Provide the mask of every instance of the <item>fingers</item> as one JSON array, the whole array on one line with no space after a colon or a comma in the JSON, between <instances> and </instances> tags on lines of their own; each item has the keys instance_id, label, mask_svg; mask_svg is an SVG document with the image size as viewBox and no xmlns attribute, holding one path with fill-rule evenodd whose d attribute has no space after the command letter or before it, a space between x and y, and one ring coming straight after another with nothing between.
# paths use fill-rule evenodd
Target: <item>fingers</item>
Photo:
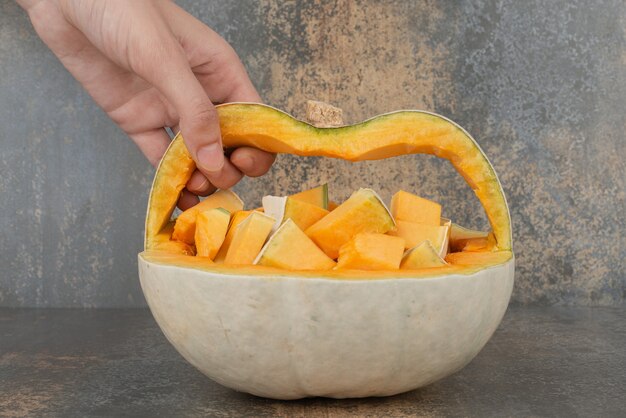
<instances>
[{"instance_id":1,"label":"fingers","mask_svg":"<svg viewBox=\"0 0 626 418\"><path fill-rule=\"evenodd\" d=\"M216 188L230 188L245 175L258 176L266 172L274 160L274 155L249 148L234 151L230 160L224 156L217 113L212 102L243 101L260 102L260 98L235 52L220 36L172 2L135 1L131 2L82 2L78 0L59 0L60 9L77 35L84 36L82 43L111 67L116 77L108 77L120 86L128 86L132 93L120 100L109 99L122 94L110 94L110 82L102 82L102 77L91 77L92 72L86 70L83 85L91 86L90 92L112 117L133 139L152 164L157 165L169 143L169 138L161 126L179 125L188 149L198 168L188 183L188 189L181 196L181 205L190 205L198 202L191 192L201 195L211 194ZM153 86L158 92L147 90L145 86ZM70 69L74 63L65 63Z\"/></svg>"},{"instance_id":2,"label":"fingers","mask_svg":"<svg viewBox=\"0 0 626 418\"><path fill-rule=\"evenodd\" d=\"M173 2L164 2L159 5L168 19L168 23L173 33L182 45L191 66L213 103L238 102L262 102L261 98L252 83L242 63L234 50L221 36Z\"/></svg>"},{"instance_id":3,"label":"fingers","mask_svg":"<svg viewBox=\"0 0 626 418\"><path fill-rule=\"evenodd\" d=\"M218 102L261 102L261 98L251 82L243 65L235 52L226 41L208 27L172 2L161 3L164 12L168 17L170 28L181 44L194 71L213 103ZM230 157L231 167L227 158L223 173L208 176L212 182L222 188L236 183L242 174L252 177L256 177L264 174L268 171L275 159L275 155L251 148L245 147L234 151Z\"/></svg>"},{"instance_id":4,"label":"fingers","mask_svg":"<svg viewBox=\"0 0 626 418\"><path fill-rule=\"evenodd\" d=\"M175 109L162 96L156 89L151 87L146 83L145 90L137 92L129 99L122 103L116 103L114 107L104 108L107 113L112 120L117 123L119 127L131 136L136 133L148 131L157 128L169 127L178 123L178 116Z\"/></svg>"},{"instance_id":5,"label":"fingers","mask_svg":"<svg viewBox=\"0 0 626 418\"><path fill-rule=\"evenodd\" d=\"M219 172L212 174L208 176L209 181L218 188L223 189L229 188L233 186L243 177L243 173L236 168L228 159L225 159L225 163L223 167Z\"/></svg>"},{"instance_id":6,"label":"fingers","mask_svg":"<svg viewBox=\"0 0 626 418\"><path fill-rule=\"evenodd\" d=\"M188 108L181 111L180 124L180 128L189 151L196 162L198 169L209 178L218 176L225 164L224 152L222 146L217 112L207 97L206 101L199 100L195 102L198 104L193 108Z\"/></svg>"},{"instance_id":7,"label":"fingers","mask_svg":"<svg viewBox=\"0 0 626 418\"><path fill-rule=\"evenodd\" d=\"M237 149L231 154L230 159L234 166L238 168L241 172L250 177L257 177L263 175L268 171L275 160L275 154L268 153L254 148L246 147L242 147Z\"/></svg>"},{"instance_id":8,"label":"fingers","mask_svg":"<svg viewBox=\"0 0 626 418\"><path fill-rule=\"evenodd\" d=\"M161 65L161 69L143 71L143 63L139 70L138 74L146 79L156 87L177 110L180 118L179 125L188 149L198 168L208 178L217 178L225 164L217 112L200 84L189 67L182 50L173 46L171 51L166 53L161 59L165 60L170 59L170 64Z\"/></svg>"},{"instance_id":9,"label":"fingers","mask_svg":"<svg viewBox=\"0 0 626 418\"><path fill-rule=\"evenodd\" d=\"M223 170L216 176L211 176L211 181L198 170L194 171L186 187L187 190L199 196L206 196L216 191L218 187L224 189L232 187L245 175L251 177L257 177L266 173L273 163L276 155L256 149L247 147L243 147L235 150L230 157L230 162L227 158Z\"/></svg>"},{"instance_id":10,"label":"fingers","mask_svg":"<svg viewBox=\"0 0 626 418\"><path fill-rule=\"evenodd\" d=\"M172 2L167 2L160 4L168 18L168 22L172 31L183 46L188 59L194 71L212 102L230 102L234 101L251 102L260 102L261 99L249 78L242 63L228 43L216 33ZM275 158L272 154L250 148L244 148L233 152L230 159L225 159L223 168L218 173L211 173L207 175L209 182L220 188L229 188L236 184L244 175L253 176L259 176L267 172ZM195 186L199 185L204 181L197 179L189 190L196 191Z\"/></svg>"},{"instance_id":11,"label":"fingers","mask_svg":"<svg viewBox=\"0 0 626 418\"><path fill-rule=\"evenodd\" d=\"M204 174L197 170L195 170L192 175L186 186L187 190L188 190L197 195L202 196L207 196L212 193L218 189L212 184L211 184Z\"/></svg>"},{"instance_id":12,"label":"fingers","mask_svg":"<svg viewBox=\"0 0 626 418\"><path fill-rule=\"evenodd\" d=\"M161 159L170 144L170 138L164 128L160 128L129 135L131 138L139 148L147 159L154 167L158 166Z\"/></svg>"},{"instance_id":13,"label":"fingers","mask_svg":"<svg viewBox=\"0 0 626 418\"><path fill-rule=\"evenodd\" d=\"M177 205L183 211L192 207L199 203L199 197L185 189L183 189L179 198Z\"/></svg>"}]
</instances>

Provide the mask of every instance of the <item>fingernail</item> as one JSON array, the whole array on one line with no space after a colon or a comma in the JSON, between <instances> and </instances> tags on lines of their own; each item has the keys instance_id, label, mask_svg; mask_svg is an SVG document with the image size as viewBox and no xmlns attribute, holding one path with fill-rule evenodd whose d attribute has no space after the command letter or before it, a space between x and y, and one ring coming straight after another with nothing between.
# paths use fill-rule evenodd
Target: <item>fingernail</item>
<instances>
[{"instance_id":1,"label":"fingernail","mask_svg":"<svg viewBox=\"0 0 626 418\"><path fill-rule=\"evenodd\" d=\"M224 165L224 156L222 146L218 143L211 143L213 144L206 145L200 148L197 153L198 164L203 171L210 172L216 172L221 170Z\"/></svg>"}]
</instances>

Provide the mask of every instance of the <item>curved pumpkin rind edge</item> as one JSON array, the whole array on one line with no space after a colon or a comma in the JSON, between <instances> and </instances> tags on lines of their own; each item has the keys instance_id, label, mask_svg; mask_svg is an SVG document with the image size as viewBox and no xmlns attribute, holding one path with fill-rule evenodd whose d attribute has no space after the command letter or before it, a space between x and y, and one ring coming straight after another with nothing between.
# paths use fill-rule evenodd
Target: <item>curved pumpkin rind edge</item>
<instances>
[{"instance_id":1,"label":"curved pumpkin rind edge","mask_svg":"<svg viewBox=\"0 0 626 418\"><path fill-rule=\"evenodd\" d=\"M175 208L180 192L191 176L195 168L195 164L187 152L187 168L181 174L181 180L179 185L175 186L178 192L174 199L168 196L168 190L163 190L156 186L164 179L165 174L163 170L170 163L174 164L180 169L180 158L175 158L170 151L181 144L182 140L182 136L179 132L172 140L168 146L156 169L149 195L148 202L145 225L144 242L144 250L150 249L151 242L150 239L156 236L168 222L172 212ZM167 210L167 214L159 221L161 213L154 208L155 201L166 201L170 199L174 202ZM177 169L177 173L181 171Z\"/></svg>"},{"instance_id":2,"label":"curved pumpkin rind edge","mask_svg":"<svg viewBox=\"0 0 626 418\"><path fill-rule=\"evenodd\" d=\"M296 271L255 265L245 266L228 266L213 264L201 265L195 256L183 256L155 251L145 251L138 254L138 258L144 262L165 267L173 267L182 269L199 270L205 272L209 275L232 278L241 277L257 277L269 280L278 279L298 279L334 281L350 281L355 282L359 281L400 280L434 280L443 279L451 275L471 276L490 269L510 264L515 265L515 257L512 251L498 251L503 256L502 260L481 265L452 265L423 270L425 271L397 270L369 271L365 270L308 270ZM188 263L179 261L187 259ZM448 266L452 269L444 269Z\"/></svg>"},{"instance_id":3,"label":"curved pumpkin rind edge","mask_svg":"<svg viewBox=\"0 0 626 418\"><path fill-rule=\"evenodd\" d=\"M512 250L512 226L509 207L499 178L492 164L481 147L473 137L465 129L455 122L446 117L433 112L421 110L399 110L378 115L357 123L335 127L324 128L315 126L307 122L298 119L284 111L268 105L256 103L238 102L234 102L217 106L222 108L233 107L241 105L260 108L264 110L271 110L297 124L303 125L310 129L320 133L325 132L338 132L367 126L368 124L379 121L395 115L412 114L418 114L427 115L445 122L457 130L464 136L471 141L472 145L480 154L493 179L493 183L497 186L497 194L499 194L502 200L502 208L506 213L506 218L504 228L506 231L505 238L498 241L498 249L505 250ZM454 163L449 159L441 155L433 154L437 157L447 159L452 163L456 170L470 186L475 193L477 191L463 171L456 167ZM490 215L479 196L479 199L489 218L492 228L495 232L494 224L491 219ZM357 158L356 160L360 161L368 158Z\"/></svg>"},{"instance_id":4,"label":"curved pumpkin rind edge","mask_svg":"<svg viewBox=\"0 0 626 418\"><path fill-rule=\"evenodd\" d=\"M464 128L452 120L442 115L426 111L419 111L445 120L453 125L460 130L473 142L475 146L480 152L485 160L487 161L488 165L494 176L504 203L508 218L509 244L504 250L512 251L513 247L512 224L508 202L502 186L502 184L493 165L482 148L469 132Z\"/></svg>"}]
</instances>

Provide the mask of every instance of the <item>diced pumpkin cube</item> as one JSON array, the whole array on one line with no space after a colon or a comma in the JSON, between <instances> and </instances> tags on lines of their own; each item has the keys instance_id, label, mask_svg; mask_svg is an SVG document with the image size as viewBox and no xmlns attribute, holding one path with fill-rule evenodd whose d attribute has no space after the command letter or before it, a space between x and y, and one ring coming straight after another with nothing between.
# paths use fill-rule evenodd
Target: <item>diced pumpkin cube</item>
<instances>
[{"instance_id":1,"label":"diced pumpkin cube","mask_svg":"<svg viewBox=\"0 0 626 418\"><path fill-rule=\"evenodd\" d=\"M180 241L169 240L167 241L158 241L153 243L153 249L155 250L162 251L173 254L178 254L190 256L194 256L196 254L195 247Z\"/></svg>"},{"instance_id":2,"label":"diced pumpkin cube","mask_svg":"<svg viewBox=\"0 0 626 418\"><path fill-rule=\"evenodd\" d=\"M439 255L437 251L428 240L426 240L417 246L407 251L403 257L400 266L401 269L416 269L434 267L438 267L448 264Z\"/></svg>"},{"instance_id":3,"label":"diced pumpkin cube","mask_svg":"<svg viewBox=\"0 0 626 418\"><path fill-rule=\"evenodd\" d=\"M271 231L276 219L259 212L254 211L237 226L225 258L224 264L231 265L243 265L252 264L259 253Z\"/></svg>"},{"instance_id":4,"label":"diced pumpkin cube","mask_svg":"<svg viewBox=\"0 0 626 418\"><path fill-rule=\"evenodd\" d=\"M496 245L495 237L491 231L486 237L471 238L460 241L465 244L459 250L468 252L483 251L493 251Z\"/></svg>"},{"instance_id":5,"label":"diced pumpkin cube","mask_svg":"<svg viewBox=\"0 0 626 418\"><path fill-rule=\"evenodd\" d=\"M483 244L486 246L487 242L488 232L473 230L466 228L456 224L452 223L450 233L450 250L453 252L462 251L468 242L473 242L470 247Z\"/></svg>"},{"instance_id":6,"label":"diced pumpkin cube","mask_svg":"<svg viewBox=\"0 0 626 418\"><path fill-rule=\"evenodd\" d=\"M315 188L301 192L295 194L290 196L291 198L314 205L318 207L323 209L328 210L329 201L328 198L328 184L324 184Z\"/></svg>"},{"instance_id":7,"label":"diced pumpkin cube","mask_svg":"<svg viewBox=\"0 0 626 418\"><path fill-rule=\"evenodd\" d=\"M385 270L398 269L404 252L404 240L401 238L378 233L361 233L356 235L349 241L340 248L337 269L381 270Z\"/></svg>"},{"instance_id":8,"label":"diced pumpkin cube","mask_svg":"<svg viewBox=\"0 0 626 418\"><path fill-rule=\"evenodd\" d=\"M243 209L243 203L239 197L233 192L229 190L219 190L207 197L203 201L181 213L176 220L172 237L173 239L193 245L196 226L196 220L198 213L210 209L221 207L232 213Z\"/></svg>"},{"instance_id":9,"label":"diced pumpkin cube","mask_svg":"<svg viewBox=\"0 0 626 418\"><path fill-rule=\"evenodd\" d=\"M377 194L369 189L361 189L350 195L352 196L330 213L305 230L305 233L331 258L336 259L339 254L339 248L357 234L363 232L384 233L394 228L394 222L388 210Z\"/></svg>"},{"instance_id":10,"label":"diced pumpkin cube","mask_svg":"<svg viewBox=\"0 0 626 418\"><path fill-rule=\"evenodd\" d=\"M328 214L329 211L313 204L290 197L265 196L262 200L264 209L264 213L275 218L277 220L273 230L277 230L287 219L291 219L300 229L304 230Z\"/></svg>"},{"instance_id":11,"label":"diced pumpkin cube","mask_svg":"<svg viewBox=\"0 0 626 418\"><path fill-rule=\"evenodd\" d=\"M507 262L513 254L509 251L497 251L491 252L481 251L479 252L456 252L448 254L445 258L446 262L456 265L466 265L468 266L485 265Z\"/></svg>"},{"instance_id":12,"label":"diced pumpkin cube","mask_svg":"<svg viewBox=\"0 0 626 418\"><path fill-rule=\"evenodd\" d=\"M180 241L171 240L171 236L173 232L174 222L170 221L153 239L151 247L155 250L176 254L194 256L196 253L194 246Z\"/></svg>"},{"instance_id":13,"label":"diced pumpkin cube","mask_svg":"<svg viewBox=\"0 0 626 418\"><path fill-rule=\"evenodd\" d=\"M215 263L223 263L226 257L227 252L229 248L236 230L236 227L248 217L253 211L245 211L241 210L236 212L232 214L229 226L224 241L214 259Z\"/></svg>"},{"instance_id":14,"label":"diced pumpkin cube","mask_svg":"<svg viewBox=\"0 0 626 418\"><path fill-rule=\"evenodd\" d=\"M488 245L488 237L482 237L478 238L471 238L464 241L464 246L455 248L461 251L477 251L486 250Z\"/></svg>"},{"instance_id":15,"label":"diced pumpkin cube","mask_svg":"<svg viewBox=\"0 0 626 418\"><path fill-rule=\"evenodd\" d=\"M447 254L447 239L449 226L436 226L418 223L403 221L396 221L396 229L388 232L389 235L401 237L406 241L406 249L410 249L420 244L424 241L429 240L440 256L443 257Z\"/></svg>"},{"instance_id":16,"label":"diced pumpkin cube","mask_svg":"<svg viewBox=\"0 0 626 418\"><path fill-rule=\"evenodd\" d=\"M435 226L440 225L441 211L441 206L437 203L407 192L400 190L392 197L390 210L396 222L397 220L426 224Z\"/></svg>"},{"instance_id":17,"label":"diced pumpkin cube","mask_svg":"<svg viewBox=\"0 0 626 418\"><path fill-rule=\"evenodd\" d=\"M320 249L313 242L295 223L292 219L287 219L282 225L270 238L261 251L254 264L294 270L325 270L332 269L336 263L331 259Z\"/></svg>"},{"instance_id":18,"label":"diced pumpkin cube","mask_svg":"<svg viewBox=\"0 0 626 418\"><path fill-rule=\"evenodd\" d=\"M213 259L222 245L226 235L230 221L230 213L226 210L222 208L215 208L198 213L196 220L195 241L197 256L207 257Z\"/></svg>"}]
</instances>

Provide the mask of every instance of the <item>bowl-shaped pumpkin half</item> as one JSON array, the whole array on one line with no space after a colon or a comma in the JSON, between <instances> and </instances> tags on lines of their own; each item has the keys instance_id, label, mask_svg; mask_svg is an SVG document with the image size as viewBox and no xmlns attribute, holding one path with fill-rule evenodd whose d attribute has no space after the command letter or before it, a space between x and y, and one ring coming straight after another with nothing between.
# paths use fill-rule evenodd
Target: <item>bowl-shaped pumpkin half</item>
<instances>
[{"instance_id":1,"label":"bowl-shaped pumpkin half","mask_svg":"<svg viewBox=\"0 0 626 418\"><path fill-rule=\"evenodd\" d=\"M332 260L325 270L301 270L257 265L232 265L193 255L197 249L184 240L188 230L180 229L181 240L172 240L172 214L179 196L195 167L180 135L173 140L156 173L150 196L146 224L145 251L139 254L139 273L143 291L152 313L165 335L185 359L214 381L233 389L269 398L292 399L315 396L341 398L392 395L415 389L447 376L468 364L488 341L502 319L512 291L514 274L510 215L499 180L485 155L468 133L445 117L422 111L403 111L382 115L355 125L321 129L261 104L229 104L218 107L224 147L250 146L276 153L339 158L353 161L382 159L412 153L428 153L449 160L476 193L486 213L492 229L487 244L478 250L458 248L437 267L381 270L343 269ZM205 214L223 237L228 217L224 213L242 208L227 192L215 206L226 209ZM247 224L269 229L266 213L258 213ZM281 230L304 236L290 220ZM207 254L215 254L216 247L208 239ZM243 232L241 240L255 241ZM315 247L322 257L333 260L337 254L327 257ZM465 232L457 228L457 239Z\"/></svg>"}]
</instances>

